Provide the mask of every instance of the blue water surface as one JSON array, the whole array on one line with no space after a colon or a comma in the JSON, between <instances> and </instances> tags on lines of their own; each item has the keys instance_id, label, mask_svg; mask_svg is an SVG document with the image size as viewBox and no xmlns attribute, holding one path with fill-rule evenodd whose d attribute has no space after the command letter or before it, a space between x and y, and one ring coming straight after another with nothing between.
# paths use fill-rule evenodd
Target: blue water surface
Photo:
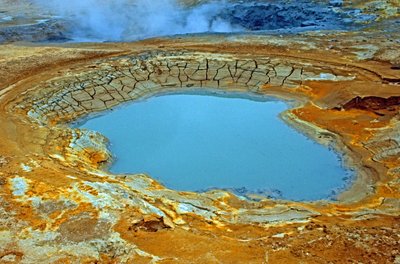
<instances>
[{"instance_id":1,"label":"blue water surface","mask_svg":"<svg viewBox=\"0 0 400 264\"><path fill-rule=\"evenodd\" d=\"M254 100L232 96L225 97L209 95L189 94L169 94L153 97L118 108L103 115L88 120L79 127L97 131L109 138L111 151L115 156L115 161L109 170L114 173L146 173L159 181L169 188L186 191L195 191L206 190L210 188L225 189L244 195L253 193L294 200L315 200L328 198L337 190L346 186L344 179L348 178L350 172L343 167L338 155L326 147L316 143L286 124L279 118L279 114L289 107L283 102L263 99Z\"/></svg>"}]
</instances>

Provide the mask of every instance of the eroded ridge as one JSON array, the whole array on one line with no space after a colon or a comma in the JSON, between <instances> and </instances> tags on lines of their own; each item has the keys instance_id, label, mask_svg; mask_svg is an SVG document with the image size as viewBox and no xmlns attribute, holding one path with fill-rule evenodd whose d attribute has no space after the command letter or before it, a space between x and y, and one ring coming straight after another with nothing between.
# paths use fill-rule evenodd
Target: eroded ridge
<instances>
[{"instance_id":1,"label":"eroded ridge","mask_svg":"<svg viewBox=\"0 0 400 264\"><path fill-rule=\"evenodd\" d=\"M304 81L317 80L351 80L356 78L356 74L340 67L332 67L318 63L314 64L296 62L286 58L273 57L269 58L237 58L232 56L201 53L160 53L156 53L116 58L112 60L100 62L96 65L89 66L90 70L51 80L47 83L41 85L39 95L36 91L34 95L28 93L24 98L24 106L31 104L27 109L29 115L44 124L48 121L57 122L71 120L86 114L109 109L121 103L161 92L181 89L200 88L225 89L256 93L265 93L260 91L266 87L282 87L291 88L300 86Z\"/></svg>"}]
</instances>

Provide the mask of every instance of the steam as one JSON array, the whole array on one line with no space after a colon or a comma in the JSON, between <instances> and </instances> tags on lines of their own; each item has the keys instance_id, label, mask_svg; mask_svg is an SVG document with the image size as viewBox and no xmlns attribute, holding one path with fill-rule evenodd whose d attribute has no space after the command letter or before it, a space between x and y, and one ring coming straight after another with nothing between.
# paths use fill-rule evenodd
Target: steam
<instances>
[{"instance_id":1,"label":"steam","mask_svg":"<svg viewBox=\"0 0 400 264\"><path fill-rule=\"evenodd\" d=\"M211 2L191 8L186 8L176 2L178 0L158 0L154 1L144 0L37 0L30 0L36 5L55 16L61 17L67 21L73 39L100 41L127 41L159 36L190 33L211 32L231 32L240 30L240 28L234 26L217 15L222 12L224 5L220 0L219 3Z\"/></svg>"}]
</instances>

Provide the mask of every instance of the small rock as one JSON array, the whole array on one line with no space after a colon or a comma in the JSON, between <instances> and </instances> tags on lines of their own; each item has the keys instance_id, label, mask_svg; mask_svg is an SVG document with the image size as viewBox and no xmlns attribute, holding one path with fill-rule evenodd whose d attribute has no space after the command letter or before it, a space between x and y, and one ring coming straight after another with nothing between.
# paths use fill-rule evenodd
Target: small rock
<instances>
[{"instance_id":1,"label":"small rock","mask_svg":"<svg viewBox=\"0 0 400 264\"><path fill-rule=\"evenodd\" d=\"M329 3L329 5L336 7L341 7L343 4L343 0L330 0Z\"/></svg>"},{"instance_id":2,"label":"small rock","mask_svg":"<svg viewBox=\"0 0 400 264\"><path fill-rule=\"evenodd\" d=\"M274 238L284 238L286 234L284 233L279 233L272 236Z\"/></svg>"},{"instance_id":3,"label":"small rock","mask_svg":"<svg viewBox=\"0 0 400 264\"><path fill-rule=\"evenodd\" d=\"M0 167L4 166L8 164L8 159L6 157L0 156Z\"/></svg>"},{"instance_id":4,"label":"small rock","mask_svg":"<svg viewBox=\"0 0 400 264\"><path fill-rule=\"evenodd\" d=\"M0 258L1 261L8 262L16 262L17 258L18 257L14 254L8 254Z\"/></svg>"},{"instance_id":5,"label":"small rock","mask_svg":"<svg viewBox=\"0 0 400 264\"><path fill-rule=\"evenodd\" d=\"M302 231L305 229L305 226L301 226L296 229L301 232Z\"/></svg>"},{"instance_id":6,"label":"small rock","mask_svg":"<svg viewBox=\"0 0 400 264\"><path fill-rule=\"evenodd\" d=\"M163 229L170 229L174 227L174 224L170 220L163 217L152 215L148 216L144 216L143 219L129 227L128 231L129 230L132 231L136 231L141 230L147 232L155 232L159 231Z\"/></svg>"},{"instance_id":7,"label":"small rock","mask_svg":"<svg viewBox=\"0 0 400 264\"><path fill-rule=\"evenodd\" d=\"M168 217L163 217L163 222L165 225L166 226L172 229L176 228L175 227L175 226L171 219L167 218Z\"/></svg>"}]
</instances>

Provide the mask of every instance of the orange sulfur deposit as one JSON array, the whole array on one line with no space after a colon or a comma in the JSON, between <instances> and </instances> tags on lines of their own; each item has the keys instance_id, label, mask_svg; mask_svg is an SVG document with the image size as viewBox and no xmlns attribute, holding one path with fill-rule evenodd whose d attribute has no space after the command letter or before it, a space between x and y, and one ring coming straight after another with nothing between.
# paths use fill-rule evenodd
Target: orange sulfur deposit
<instances>
[{"instance_id":1,"label":"orange sulfur deposit","mask_svg":"<svg viewBox=\"0 0 400 264\"><path fill-rule=\"evenodd\" d=\"M400 263L400 123L399 118L400 72L396 66L400 63L399 44L383 38L373 31L361 34L277 36L236 36L234 41L225 36L209 36L157 39L133 43L75 44L51 46L41 45L1 45L0 58L0 263ZM349 189L338 195L337 201L296 202L263 198L243 200L228 192L215 190L204 193L179 192L165 188L148 175L113 175L106 170L111 156L107 148L107 139L97 133L71 128L68 123L89 114L106 110L123 103L166 91L188 90L194 87L270 95L294 101L293 107L281 115L285 121L319 143L332 146L344 155L346 164L356 171L356 179ZM360 54L360 42L377 48L375 54L366 58ZM335 46L330 46L330 39L335 39Z\"/></svg>"}]
</instances>

